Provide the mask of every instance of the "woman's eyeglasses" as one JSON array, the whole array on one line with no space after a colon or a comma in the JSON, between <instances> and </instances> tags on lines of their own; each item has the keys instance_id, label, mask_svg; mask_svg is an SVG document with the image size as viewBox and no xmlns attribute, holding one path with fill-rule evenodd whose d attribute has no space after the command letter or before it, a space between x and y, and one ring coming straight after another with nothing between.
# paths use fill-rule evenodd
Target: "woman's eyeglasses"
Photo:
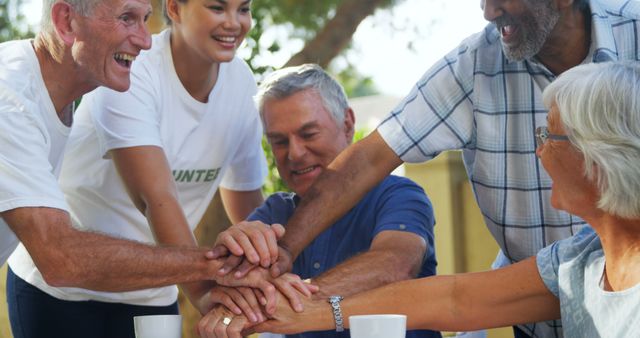
<instances>
[{"instance_id":1,"label":"woman's eyeglasses","mask_svg":"<svg viewBox=\"0 0 640 338\"><path fill-rule=\"evenodd\" d=\"M566 135L561 135L553 134L549 133L547 126L540 126L535 129L536 145L537 147L541 147L548 139L566 141L570 140L569 139Z\"/></svg>"}]
</instances>

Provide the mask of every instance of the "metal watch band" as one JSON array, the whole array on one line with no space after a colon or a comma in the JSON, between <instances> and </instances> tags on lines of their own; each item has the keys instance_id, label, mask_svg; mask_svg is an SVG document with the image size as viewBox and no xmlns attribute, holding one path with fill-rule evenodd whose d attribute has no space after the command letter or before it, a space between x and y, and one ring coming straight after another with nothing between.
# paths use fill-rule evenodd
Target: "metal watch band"
<instances>
[{"instance_id":1,"label":"metal watch band","mask_svg":"<svg viewBox=\"0 0 640 338\"><path fill-rule=\"evenodd\" d=\"M336 332L344 332L343 318L341 309L340 305L340 301L343 300L343 297L338 295L333 295L328 298L328 301L331 305L334 318L336 326Z\"/></svg>"}]
</instances>

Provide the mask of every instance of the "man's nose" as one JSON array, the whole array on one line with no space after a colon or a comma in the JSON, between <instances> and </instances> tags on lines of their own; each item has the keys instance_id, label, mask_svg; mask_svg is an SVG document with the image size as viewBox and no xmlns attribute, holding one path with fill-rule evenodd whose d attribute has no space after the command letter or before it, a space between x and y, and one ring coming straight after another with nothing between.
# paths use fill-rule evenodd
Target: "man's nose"
<instances>
[{"instance_id":1,"label":"man's nose","mask_svg":"<svg viewBox=\"0 0 640 338\"><path fill-rule=\"evenodd\" d=\"M502 7L504 0L481 0L481 6L485 20L492 22L493 21L504 14L504 11Z\"/></svg>"},{"instance_id":2,"label":"man's nose","mask_svg":"<svg viewBox=\"0 0 640 338\"><path fill-rule=\"evenodd\" d=\"M305 145L304 147L304 143L294 139L289 141L288 158L289 160L294 161L301 159L306 153L307 151Z\"/></svg>"},{"instance_id":3,"label":"man's nose","mask_svg":"<svg viewBox=\"0 0 640 338\"><path fill-rule=\"evenodd\" d=\"M136 30L133 35L131 40L134 45L143 50L151 49L151 35L147 26L146 22L141 22Z\"/></svg>"}]
</instances>

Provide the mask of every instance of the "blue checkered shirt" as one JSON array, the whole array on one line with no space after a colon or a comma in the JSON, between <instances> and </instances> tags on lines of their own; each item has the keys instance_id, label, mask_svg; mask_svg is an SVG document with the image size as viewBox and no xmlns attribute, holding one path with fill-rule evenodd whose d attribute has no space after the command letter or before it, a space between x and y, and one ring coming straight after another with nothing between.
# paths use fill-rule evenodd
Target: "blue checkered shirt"
<instances>
[{"instance_id":1,"label":"blue checkered shirt","mask_svg":"<svg viewBox=\"0 0 640 338\"><path fill-rule=\"evenodd\" d=\"M378 127L378 131L389 146L406 162L422 162L433 158L443 151L461 149L467 173L486 224L502 250L496 265L502 266L534 255L542 248L558 240L571 236L585 226L585 222L578 217L554 209L550 204L551 180L536 157L534 128L546 124L547 111L542 102L542 91L556 76L535 59L513 62L507 60L502 50L499 31L490 23L483 31L468 38L425 73L410 93L387 117ZM619 60L640 60L640 0L614 0L604 1L590 0L592 48L583 63ZM536 326L534 336L552 337L561 335L559 322Z\"/></svg>"}]
</instances>

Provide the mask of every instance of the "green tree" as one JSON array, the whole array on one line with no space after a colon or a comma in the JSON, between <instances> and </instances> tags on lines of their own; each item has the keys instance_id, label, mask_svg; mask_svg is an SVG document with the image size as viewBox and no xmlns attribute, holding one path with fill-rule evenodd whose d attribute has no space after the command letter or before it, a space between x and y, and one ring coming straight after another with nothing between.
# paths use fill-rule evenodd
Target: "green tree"
<instances>
[{"instance_id":1,"label":"green tree","mask_svg":"<svg viewBox=\"0 0 640 338\"><path fill-rule=\"evenodd\" d=\"M0 42L17 39L29 38L34 36L34 34L30 27L25 22L25 18L21 11L22 4L22 0L0 0Z\"/></svg>"},{"instance_id":2,"label":"green tree","mask_svg":"<svg viewBox=\"0 0 640 338\"><path fill-rule=\"evenodd\" d=\"M312 1L282 0L257 0L253 2L254 27L246 40L252 50L249 62L255 72L261 74L273 66L266 63L258 56L279 51L283 43L295 43L304 47L290 58L284 65L289 66L312 62L318 64L324 68L328 67L332 60L347 48L359 24L367 17L373 14L378 8L389 8L402 0L334 0ZM265 33L273 32L284 28L287 33L279 39L269 39Z\"/></svg>"}]
</instances>

